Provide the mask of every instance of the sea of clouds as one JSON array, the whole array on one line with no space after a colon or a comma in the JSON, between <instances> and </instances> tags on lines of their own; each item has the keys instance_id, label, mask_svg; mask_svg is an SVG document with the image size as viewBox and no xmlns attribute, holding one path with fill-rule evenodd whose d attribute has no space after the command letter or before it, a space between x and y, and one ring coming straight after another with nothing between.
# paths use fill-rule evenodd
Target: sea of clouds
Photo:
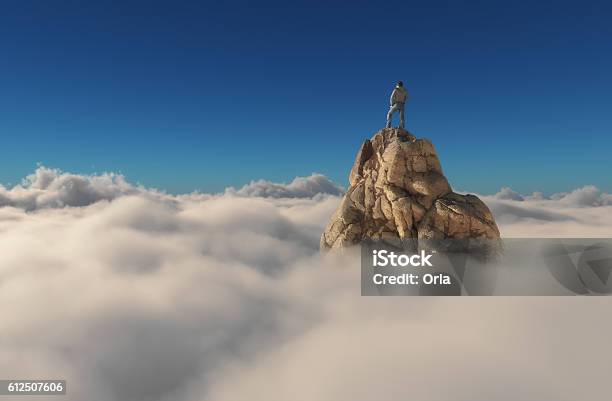
<instances>
[{"instance_id":1,"label":"sea of clouds","mask_svg":"<svg viewBox=\"0 0 612 401\"><path fill-rule=\"evenodd\" d=\"M322 255L318 252L319 236L339 202L343 189L318 173L286 184L257 181L238 189L228 188L224 193L172 195L128 183L121 175L109 174L86 176L40 167L17 186L0 190L0 378L59 378L68 380L68 400L120 401L339 400L527 400L607 400L612 322L607 318L612 304L607 297L517 298L452 298L360 297L358 257L354 252ZM612 196L589 186L565 194L524 196L504 187L498 194L482 197L493 211L503 236L610 236L612 232Z\"/></svg>"}]
</instances>

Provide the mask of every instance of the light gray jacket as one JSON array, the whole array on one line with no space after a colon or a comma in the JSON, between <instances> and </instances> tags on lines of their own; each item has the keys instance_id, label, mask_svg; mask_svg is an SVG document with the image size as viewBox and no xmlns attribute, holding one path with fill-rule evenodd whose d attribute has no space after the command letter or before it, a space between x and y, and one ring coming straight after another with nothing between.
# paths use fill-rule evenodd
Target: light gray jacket
<instances>
[{"instance_id":1,"label":"light gray jacket","mask_svg":"<svg viewBox=\"0 0 612 401\"><path fill-rule=\"evenodd\" d=\"M393 91L390 98L390 104L391 106L397 103L405 103L408 97L408 93L404 87L396 86Z\"/></svg>"}]
</instances>

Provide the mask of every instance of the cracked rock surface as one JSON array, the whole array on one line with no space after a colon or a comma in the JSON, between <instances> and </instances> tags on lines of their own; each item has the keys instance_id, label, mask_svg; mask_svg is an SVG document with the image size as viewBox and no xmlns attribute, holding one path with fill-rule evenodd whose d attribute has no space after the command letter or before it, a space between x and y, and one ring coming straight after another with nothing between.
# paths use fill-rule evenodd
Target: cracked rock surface
<instances>
[{"instance_id":1,"label":"cracked rock surface","mask_svg":"<svg viewBox=\"0 0 612 401\"><path fill-rule=\"evenodd\" d=\"M345 247L357 244L366 239L380 240L392 243L409 239L418 240L472 239L495 240L500 238L499 230L489 209L477 196L454 193L444 175L433 144L428 139L418 139L405 130L398 128L385 128L376 133L371 139L365 141L358 152L349 177L350 186L321 237L320 246L322 250Z\"/></svg>"}]
</instances>

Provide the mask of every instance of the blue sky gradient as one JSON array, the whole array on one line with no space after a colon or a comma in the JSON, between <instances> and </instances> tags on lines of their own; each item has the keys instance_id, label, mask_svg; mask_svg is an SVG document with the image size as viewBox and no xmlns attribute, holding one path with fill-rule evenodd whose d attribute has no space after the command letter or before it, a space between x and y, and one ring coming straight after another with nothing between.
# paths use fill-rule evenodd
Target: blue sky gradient
<instances>
[{"instance_id":1,"label":"blue sky gradient","mask_svg":"<svg viewBox=\"0 0 612 401\"><path fill-rule=\"evenodd\" d=\"M344 185L356 152L362 141L383 126L390 92L396 79L403 79L412 97L407 106L407 126L415 135L430 138L438 149L444 170L454 188L490 194L505 185L521 192L559 192L590 184L612 191L609 168L612 145L612 23L612 3L601 1L488 1L282 2L148 2L4 1L0 24L0 184L16 183L40 164L78 173L121 172L131 181L173 192L216 191L260 178L288 182L296 176L319 172Z\"/></svg>"}]
</instances>

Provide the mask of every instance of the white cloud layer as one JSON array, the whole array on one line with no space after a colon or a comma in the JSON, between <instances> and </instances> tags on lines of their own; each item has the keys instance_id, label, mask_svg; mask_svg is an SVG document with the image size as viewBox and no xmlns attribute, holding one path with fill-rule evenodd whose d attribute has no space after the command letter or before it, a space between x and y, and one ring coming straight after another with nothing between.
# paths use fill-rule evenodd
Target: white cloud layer
<instances>
[{"instance_id":1,"label":"white cloud layer","mask_svg":"<svg viewBox=\"0 0 612 401\"><path fill-rule=\"evenodd\" d=\"M19 185L9 188L0 185L0 207L11 206L31 211L39 209L87 206L103 200L110 201L122 196L135 195L150 199L157 199L174 200L161 192L128 183L122 175L113 173L106 173L95 175L81 175L68 173L55 169L39 166L34 173L26 177ZM321 174L314 173L307 177L297 177L289 184L281 184L263 180L254 181L238 189L231 187L226 189L225 194L241 197L287 198L303 198L324 197L328 195L338 196L343 193L343 188L337 185Z\"/></svg>"},{"instance_id":2,"label":"white cloud layer","mask_svg":"<svg viewBox=\"0 0 612 401\"><path fill-rule=\"evenodd\" d=\"M301 198L312 197L321 194L335 195L337 196L343 194L343 188L337 185L323 175L314 173L307 177L298 177L288 184L279 184L264 180L253 181L249 184L237 190L233 188L228 188L225 192L240 196L282 198Z\"/></svg>"},{"instance_id":3,"label":"white cloud layer","mask_svg":"<svg viewBox=\"0 0 612 401\"><path fill-rule=\"evenodd\" d=\"M540 192L536 192L531 195L522 195L514 191L508 187L504 187L497 193L493 197L500 200L511 200L515 201L532 200L553 200L564 206L584 207L605 206L612 206L612 194L604 193L596 187L592 185L588 185L581 188L576 189L570 192L556 193L547 198Z\"/></svg>"},{"instance_id":4,"label":"white cloud layer","mask_svg":"<svg viewBox=\"0 0 612 401\"><path fill-rule=\"evenodd\" d=\"M509 188L504 188L493 196L480 195L494 214L503 236L510 237L608 237L612 236L612 195L603 192L593 186L586 186L567 193L559 193L546 197L539 193L528 195L519 194Z\"/></svg>"},{"instance_id":5,"label":"white cloud layer","mask_svg":"<svg viewBox=\"0 0 612 401\"><path fill-rule=\"evenodd\" d=\"M32 210L47 208L59 208L69 206L86 206L102 200L112 200L120 196L140 194L147 195L155 194L155 191L147 190L141 187L136 187L126 182L123 176L111 173L90 176L65 173L58 170L40 166L34 173L28 176L19 184L10 189L0 185L0 206L12 206L31 211Z\"/></svg>"},{"instance_id":6,"label":"white cloud layer","mask_svg":"<svg viewBox=\"0 0 612 401\"><path fill-rule=\"evenodd\" d=\"M503 187L499 192L495 194L495 198L502 200L508 200L523 201L524 199L520 194L512 190L511 188L507 187Z\"/></svg>"},{"instance_id":7,"label":"white cloud layer","mask_svg":"<svg viewBox=\"0 0 612 401\"><path fill-rule=\"evenodd\" d=\"M66 378L70 392L65 399L106 401L345 400L407 399L469 401L533 399L544 400L608 400L608 378L612 324L607 317L611 306L609 298L458 298L359 297L359 261L354 253L321 256L317 251L319 235L340 200L327 190L307 189L310 177L285 185L261 185L275 190L239 189L222 194L173 196L127 184L119 175L79 176L41 168L18 187L0 190L0 314L0 378ZM523 201L484 197L498 218L502 233L538 233L543 235L601 233L612 228L610 205L588 206L582 197L569 194L552 200L524 197Z\"/></svg>"}]
</instances>

